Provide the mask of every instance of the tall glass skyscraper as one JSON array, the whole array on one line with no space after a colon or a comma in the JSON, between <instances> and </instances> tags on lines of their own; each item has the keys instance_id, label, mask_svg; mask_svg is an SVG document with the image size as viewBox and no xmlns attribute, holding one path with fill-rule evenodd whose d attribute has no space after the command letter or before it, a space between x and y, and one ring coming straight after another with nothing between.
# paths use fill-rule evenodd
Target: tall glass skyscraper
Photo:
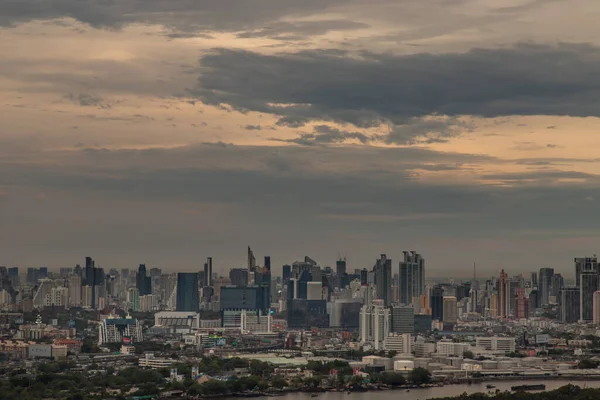
<instances>
[{"instance_id":1,"label":"tall glass skyscraper","mask_svg":"<svg viewBox=\"0 0 600 400\"><path fill-rule=\"evenodd\" d=\"M176 305L176 311L189 311L198 312L199 310L198 273L177 273L177 280Z\"/></svg>"}]
</instances>

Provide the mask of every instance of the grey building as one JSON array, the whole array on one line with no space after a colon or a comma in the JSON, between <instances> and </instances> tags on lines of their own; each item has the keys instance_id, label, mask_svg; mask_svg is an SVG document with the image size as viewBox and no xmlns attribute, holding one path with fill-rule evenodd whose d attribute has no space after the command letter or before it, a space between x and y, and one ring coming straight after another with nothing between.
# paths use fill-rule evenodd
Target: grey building
<instances>
[{"instance_id":1,"label":"grey building","mask_svg":"<svg viewBox=\"0 0 600 400\"><path fill-rule=\"evenodd\" d=\"M270 306L269 300L269 287L259 286L236 287L234 286L222 286L220 293L220 307L221 311L226 310L259 310L265 314L266 314Z\"/></svg>"},{"instance_id":2,"label":"grey building","mask_svg":"<svg viewBox=\"0 0 600 400\"><path fill-rule=\"evenodd\" d=\"M580 288L580 274L584 271L595 271L597 274L599 271L597 258L595 255L592 257L582 257L574 258L575 271L576 281L576 286Z\"/></svg>"},{"instance_id":3,"label":"grey building","mask_svg":"<svg viewBox=\"0 0 600 400\"><path fill-rule=\"evenodd\" d=\"M391 271L392 267L392 260L387 258L385 254L382 254L380 258L376 260L376 263L373 269L374 281L376 289L376 297L383 300L385 306L390 306L392 303L392 291L391 287L392 277Z\"/></svg>"},{"instance_id":4,"label":"grey building","mask_svg":"<svg viewBox=\"0 0 600 400\"><path fill-rule=\"evenodd\" d=\"M549 304L550 289L552 280L552 276L554 275L554 268L541 268L539 274L538 290L539 292L540 306L543 306Z\"/></svg>"},{"instance_id":5,"label":"grey building","mask_svg":"<svg viewBox=\"0 0 600 400\"><path fill-rule=\"evenodd\" d=\"M582 271L580 275L580 314L580 321L593 321L593 293L599 289L599 277L597 272L593 271Z\"/></svg>"},{"instance_id":6,"label":"grey building","mask_svg":"<svg viewBox=\"0 0 600 400\"><path fill-rule=\"evenodd\" d=\"M229 275L231 282L232 286L244 287L248 285L248 270L245 268L235 268L230 270Z\"/></svg>"},{"instance_id":7,"label":"grey building","mask_svg":"<svg viewBox=\"0 0 600 400\"><path fill-rule=\"evenodd\" d=\"M176 311L188 311L199 312L199 301L198 278L198 273L177 273L177 280L176 305Z\"/></svg>"},{"instance_id":8,"label":"grey building","mask_svg":"<svg viewBox=\"0 0 600 400\"><path fill-rule=\"evenodd\" d=\"M411 306L398 305L391 308L391 332L402 334L406 333L413 334L414 332L415 319L414 308Z\"/></svg>"},{"instance_id":9,"label":"grey building","mask_svg":"<svg viewBox=\"0 0 600 400\"><path fill-rule=\"evenodd\" d=\"M412 304L413 298L418 297L425 292L425 262L422 256L414 251L403 251L403 259L399 264L399 299L400 303L405 305Z\"/></svg>"},{"instance_id":10,"label":"grey building","mask_svg":"<svg viewBox=\"0 0 600 400\"><path fill-rule=\"evenodd\" d=\"M568 287L562 289L559 294L558 306L558 314L559 320L563 322L572 323L577 322L580 316L580 289L576 287Z\"/></svg>"}]
</instances>

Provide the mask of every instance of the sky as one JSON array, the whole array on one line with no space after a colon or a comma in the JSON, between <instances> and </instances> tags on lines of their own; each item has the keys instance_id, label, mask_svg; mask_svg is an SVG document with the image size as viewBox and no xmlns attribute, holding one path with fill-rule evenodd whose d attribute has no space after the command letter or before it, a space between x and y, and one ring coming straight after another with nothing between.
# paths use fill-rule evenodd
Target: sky
<instances>
[{"instance_id":1,"label":"sky","mask_svg":"<svg viewBox=\"0 0 600 400\"><path fill-rule=\"evenodd\" d=\"M600 183L600 2L591 0L0 0L0 265L64 267L80 263L89 255L105 268L135 268L139 262L168 271L200 270L205 258L212 255L216 272L246 265L246 246L253 247L258 260L270 254L274 268L310 256L324 266L345 255L349 269L371 267L381 253L397 262L405 249L422 253L430 276L468 277L476 261L479 276L495 276L502 267L513 275L549 266L572 277L574 257L591 256L599 249Z\"/></svg>"}]
</instances>

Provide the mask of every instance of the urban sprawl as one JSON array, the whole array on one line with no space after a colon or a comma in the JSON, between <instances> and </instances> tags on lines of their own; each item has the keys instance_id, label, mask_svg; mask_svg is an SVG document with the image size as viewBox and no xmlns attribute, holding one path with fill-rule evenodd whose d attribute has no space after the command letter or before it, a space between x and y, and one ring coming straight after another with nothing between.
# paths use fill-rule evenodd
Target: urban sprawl
<instances>
[{"instance_id":1,"label":"urban sprawl","mask_svg":"<svg viewBox=\"0 0 600 400\"><path fill-rule=\"evenodd\" d=\"M89 256L84 264L53 271L43 268L0 267L0 368L4 377L1 389L7 393L43 393L54 396L78 394L79 398L162 397L217 395L260 395L285 391L364 390L398 387L404 388L482 380L545 378L573 378L600 379L600 272L596 256L575 258L571 267L576 278L570 282L550 267L515 275L503 270L492 278L478 278L474 263L472 279L426 278L425 259L415 251L404 251L396 262L382 253L371 268L349 270L346 259L340 258L333 267L322 267L311 258L272 268L269 255L259 264L251 248L247 248L247 266L231 269L226 277L213 272L213 259L209 257L200 272L170 273L141 264L136 270L102 268ZM60 379L73 385L53 386Z\"/></svg>"}]
</instances>

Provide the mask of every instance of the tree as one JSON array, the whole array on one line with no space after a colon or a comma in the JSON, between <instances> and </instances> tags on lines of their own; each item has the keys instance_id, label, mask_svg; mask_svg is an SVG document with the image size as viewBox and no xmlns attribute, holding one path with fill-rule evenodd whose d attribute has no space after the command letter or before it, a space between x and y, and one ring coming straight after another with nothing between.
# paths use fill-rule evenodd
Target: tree
<instances>
[{"instance_id":1,"label":"tree","mask_svg":"<svg viewBox=\"0 0 600 400\"><path fill-rule=\"evenodd\" d=\"M287 382L283 377L279 376L275 376L271 382L271 386L275 387L280 389L286 386L287 386Z\"/></svg>"},{"instance_id":2,"label":"tree","mask_svg":"<svg viewBox=\"0 0 600 400\"><path fill-rule=\"evenodd\" d=\"M468 359L474 359L474 353L471 351L467 350L463 352L463 358Z\"/></svg>"},{"instance_id":3,"label":"tree","mask_svg":"<svg viewBox=\"0 0 600 400\"><path fill-rule=\"evenodd\" d=\"M430 373L427 369L419 367L415 368L410 372L409 377L412 382L417 385L428 384L431 380L431 375Z\"/></svg>"},{"instance_id":4,"label":"tree","mask_svg":"<svg viewBox=\"0 0 600 400\"><path fill-rule=\"evenodd\" d=\"M595 361L588 359L584 359L580 361L577 366L578 369L593 369L598 368L599 364L597 361Z\"/></svg>"}]
</instances>

